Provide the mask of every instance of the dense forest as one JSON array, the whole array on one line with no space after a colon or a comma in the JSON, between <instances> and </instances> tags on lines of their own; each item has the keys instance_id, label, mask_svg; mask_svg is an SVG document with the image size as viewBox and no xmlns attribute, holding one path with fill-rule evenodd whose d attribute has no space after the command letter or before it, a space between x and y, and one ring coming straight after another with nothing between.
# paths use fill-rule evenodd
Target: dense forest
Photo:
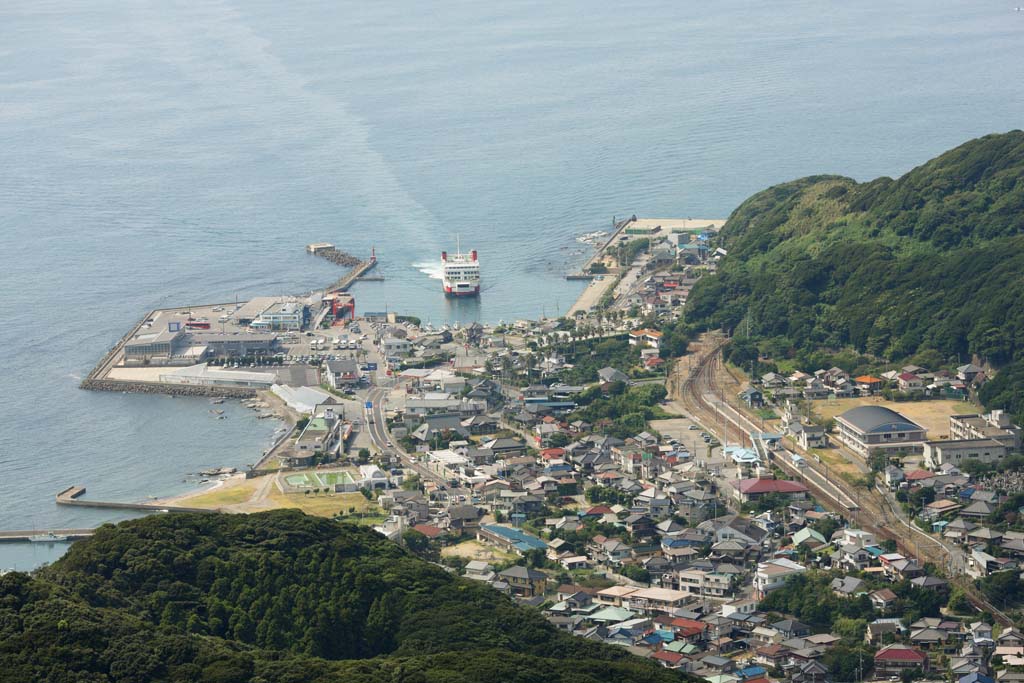
<instances>
[{"instance_id":1,"label":"dense forest","mask_svg":"<svg viewBox=\"0 0 1024 683\"><path fill-rule=\"evenodd\" d=\"M724 327L754 341L761 352L776 358L798 359L810 364L865 354L873 360L898 362L913 358L949 366L975 359L999 371L982 390L979 398L990 408L1007 408L1024 420L1024 227L1024 132L1017 131L975 139L895 179L881 178L864 184L839 176L814 176L779 185L752 196L732 213L719 238L728 252L716 275L702 279L691 293L687 311L688 321L706 327Z\"/></svg>"},{"instance_id":2,"label":"dense forest","mask_svg":"<svg viewBox=\"0 0 1024 683\"><path fill-rule=\"evenodd\" d=\"M556 630L536 610L520 607L488 586L451 576L443 569L415 557L371 530L281 510L251 515L158 515L101 528L94 538L74 544L63 559L33 575L10 573L0 577L0 681L72 681L142 683L153 681L362 682L523 682L681 681L683 677L623 651Z\"/></svg>"}]
</instances>

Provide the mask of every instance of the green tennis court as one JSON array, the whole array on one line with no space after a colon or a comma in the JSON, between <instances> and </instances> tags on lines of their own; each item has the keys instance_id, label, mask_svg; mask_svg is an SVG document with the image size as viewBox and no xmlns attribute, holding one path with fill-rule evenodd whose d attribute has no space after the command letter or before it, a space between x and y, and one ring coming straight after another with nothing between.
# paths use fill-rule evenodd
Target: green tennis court
<instances>
[{"instance_id":1,"label":"green tennis court","mask_svg":"<svg viewBox=\"0 0 1024 683\"><path fill-rule=\"evenodd\" d=\"M348 472L342 471L331 471L329 472L310 472L287 475L285 480L289 486L297 488L332 488L339 484L350 484L354 481L352 477Z\"/></svg>"}]
</instances>

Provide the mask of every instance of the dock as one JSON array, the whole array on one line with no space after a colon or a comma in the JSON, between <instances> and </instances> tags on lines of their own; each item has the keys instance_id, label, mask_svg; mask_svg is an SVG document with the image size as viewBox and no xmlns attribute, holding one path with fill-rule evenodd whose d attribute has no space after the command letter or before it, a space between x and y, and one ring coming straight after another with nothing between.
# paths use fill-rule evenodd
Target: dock
<instances>
[{"instance_id":1,"label":"dock","mask_svg":"<svg viewBox=\"0 0 1024 683\"><path fill-rule=\"evenodd\" d=\"M71 486L56 495L56 504L61 505L108 509L129 510L147 512L183 512L216 513L220 510L147 503L132 503L82 500L81 496L85 494L86 490L85 486Z\"/></svg>"},{"instance_id":2,"label":"dock","mask_svg":"<svg viewBox=\"0 0 1024 683\"><path fill-rule=\"evenodd\" d=\"M360 262L341 278L325 288L325 292L345 292L358 280L377 265L377 259L372 255L370 259Z\"/></svg>"},{"instance_id":3,"label":"dock","mask_svg":"<svg viewBox=\"0 0 1024 683\"><path fill-rule=\"evenodd\" d=\"M67 541L77 540L94 535L95 529L41 529L39 530L20 530L0 531L0 542L22 542L31 541L32 537L50 535L65 537Z\"/></svg>"}]
</instances>

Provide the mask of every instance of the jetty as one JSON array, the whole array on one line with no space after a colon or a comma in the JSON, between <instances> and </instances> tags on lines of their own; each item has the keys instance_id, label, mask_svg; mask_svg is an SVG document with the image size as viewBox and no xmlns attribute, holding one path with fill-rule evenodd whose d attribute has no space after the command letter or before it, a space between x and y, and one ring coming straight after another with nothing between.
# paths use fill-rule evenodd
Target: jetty
<instances>
[{"instance_id":1,"label":"jetty","mask_svg":"<svg viewBox=\"0 0 1024 683\"><path fill-rule=\"evenodd\" d=\"M377 260L374 254L368 260L360 262L341 278L325 288L325 292L346 292L355 282L363 277L368 272L377 266Z\"/></svg>"},{"instance_id":2,"label":"jetty","mask_svg":"<svg viewBox=\"0 0 1024 683\"><path fill-rule=\"evenodd\" d=\"M85 494L86 490L85 486L72 486L63 490L56 495L56 504L61 505L108 509L129 510L147 512L184 512L217 513L219 509L209 509L147 503L131 503L82 500L81 496Z\"/></svg>"},{"instance_id":3,"label":"jetty","mask_svg":"<svg viewBox=\"0 0 1024 683\"><path fill-rule=\"evenodd\" d=\"M77 540L92 536L96 529L39 529L37 530L20 530L0 531L0 542L20 542L31 541L35 537L46 536L51 535L64 538L67 541ZM64 542L62 541L51 541L54 542Z\"/></svg>"}]
</instances>

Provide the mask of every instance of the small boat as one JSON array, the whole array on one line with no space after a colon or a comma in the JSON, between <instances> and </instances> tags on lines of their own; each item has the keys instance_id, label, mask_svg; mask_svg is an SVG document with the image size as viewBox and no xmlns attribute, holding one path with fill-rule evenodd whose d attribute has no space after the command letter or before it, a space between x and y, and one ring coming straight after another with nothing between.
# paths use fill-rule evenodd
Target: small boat
<instances>
[{"instance_id":1,"label":"small boat","mask_svg":"<svg viewBox=\"0 0 1024 683\"><path fill-rule=\"evenodd\" d=\"M210 403L216 405L223 404L225 399L223 398L216 398L210 400Z\"/></svg>"},{"instance_id":2,"label":"small boat","mask_svg":"<svg viewBox=\"0 0 1024 683\"><path fill-rule=\"evenodd\" d=\"M49 532L42 534L31 535L28 539L32 542L43 542L50 543L67 541L68 537L64 535L58 535L51 532Z\"/></svg>"}]
</instances>

